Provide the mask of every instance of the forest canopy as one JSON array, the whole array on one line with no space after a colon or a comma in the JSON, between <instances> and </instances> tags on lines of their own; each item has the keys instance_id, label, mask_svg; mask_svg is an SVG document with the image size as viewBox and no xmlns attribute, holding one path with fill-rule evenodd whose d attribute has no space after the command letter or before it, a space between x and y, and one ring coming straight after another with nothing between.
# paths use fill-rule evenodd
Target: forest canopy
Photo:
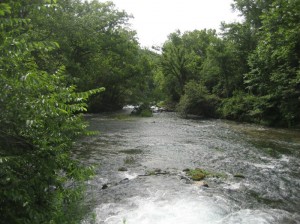
<instances>
[{"instance_id":1,"label":"forest canopy","mask_svg":"<svg viewBox=\"0 0 300 224\"><path fill-rule=\"evenodd\" d=\"M219 35L213 30L198 30L182 33L178 31L171 34L163 46L160 63L161 73L156 76L161 88L165 95L167 100L179 103L178 109L181 114L192 113L200 115L208 115L204 110L203 98L212 98L211 105L216 109L214 113L208 113L216 117L260 123L267 125L289 127L299 125L300 119L300 81L299 77L300 45L300 0L294 0L285 1L281 0L270 1L264 0L260 1L254 0L235 0L233 5L234 9L239 11L244 18L243 22L232 23L228 24L222 23L222 31ZM189 94L196 84L200 86L198 92L199 96ZM216 106L216 98L219 103ZM190 85L193 81L195 85Z\"/></svg>"}]
</instances>

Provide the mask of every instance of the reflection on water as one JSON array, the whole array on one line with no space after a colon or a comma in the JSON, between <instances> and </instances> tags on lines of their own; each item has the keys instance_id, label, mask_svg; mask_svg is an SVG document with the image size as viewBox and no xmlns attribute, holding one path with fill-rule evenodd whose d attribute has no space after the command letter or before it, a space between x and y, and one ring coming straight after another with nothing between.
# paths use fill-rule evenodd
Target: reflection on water
<instances>
[{"instance_id":1,"label":"reflection on water","mask_svg":"<svg viewBox=\"0 0 300 224\"><path fill-rule=\"evenodd\" d=\"M174 223L178 224L251 223L300 223L299 211L300 205L300 171L299 167L300 157L300 132L278 129L264 128L257 126L218 120L183 120L170 113L162 113L150 118L128 118L126 114L118 115L92 115L87 118L91 125L90 129L101 131L99 135L83 139L78 145L76 153L78 158L88 164L97 164L97 176L87 184L89 189L86 199L90 204L92 212L82 223L90 223L165 224ZM183 169L196 167L223 174L221 178L209 178L205 180L208 187L187 180ZM119 171L121 166L126 171ZM153 170L159 170L156 174Z\"/></svg>"}]
</instances>

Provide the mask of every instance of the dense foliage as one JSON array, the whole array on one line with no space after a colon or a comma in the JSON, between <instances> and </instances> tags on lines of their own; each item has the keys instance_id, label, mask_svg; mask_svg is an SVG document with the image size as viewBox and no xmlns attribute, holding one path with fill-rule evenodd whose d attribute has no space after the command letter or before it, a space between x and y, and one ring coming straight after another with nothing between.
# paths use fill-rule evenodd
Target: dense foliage
<instances>
[{"instance_id":1,"label":"dense foliage","mask_svg":"<svg viewBox=\"0 0 300 224\"><path fill-rule=\"evenodd\" d=\"M80 207L77 202L82 194L82 181L92 173L90 169L83 169L76 160L72 159L71 151L74 140L86 132L86 125L80 113L88 111L93 112L118 109L127 103L151 102L160 94L153 79L153 74L157 71L159 56L150 50L140 48L135 36L135 32L129 29L127 22L130 17L123 11L118 11L112 3L100 3L96 1L64 0L50 0L22 1L5 0L0 2L0 77L0 178L0 221L6 223L72 223L81 217Z\"/></svg>"},{"instance_id":2,"label":"dense foliage","mask_svg":"<svg viewBox=\"0 0 300 224\"><path fill-rule=\"evenodd\" d=\"M0 217L1 223L67 223L76 221L79 216L75 209L79 206L74 204L80 197L80 182L91 173L88 169L81 169L79 163L71 159L70 151L73 141L85 132L85 125L79 113L85 111L87 106L86 101L90 95L100 93L103 89L99 88L85 92L76 92L75 86L67 83L64 67L56 68L52 74L41 67L37 58L42 57L46 59L49 53L58 49L59 45L55 42L40 39L30 19L30 13L35 14L35 10L48 11L54 6L45 1L34 2L30 4L24 1L8 1L0 3L1 34L0 39L0 77L0 160ZM51 60L46 64L50 67Z\"/></svg>"},{"instance_id":3,"label":"dense foliage","mask_svg":"<svg viewBox=\"0 0 300 224\"><path fill-rule=\"evenodd\" d=\"M200 106L196 112L198 101L194 98L202 99L214 95L212 104L215 105L215 96L220 99L215 113L224 118L263 123L263 124L289 127L299 125L300 121L300 71L299 67L300 57L300 12L300 0L277 0L273 1L265 0L260 1L252 0L235 0L233 5L234 9L239 11L244 18L243 22L227 24L223 23L221 35L217 35L213 30L207 30L188 32L182 34L178 31L171 34L162 49L161 64L161 73L156 75L160 85L164 91L165 99L179 104L178 108L180 112L202 114ZM191 87L194 91L198 89L191 86L191 81L196 85L202 86L194 94L190 94Z\"/></svg>"},{"instance_id":4,"label":"dense foliage","mask_svg":"<svg viewBox=\"0 0 300 224\"><path fill-rule=\"evenodd\" d=\"M0 4L0 179L0 220L4 223L73 223L80 218L76 201L80 199L80 183L91 174L91 170L82 168L71 156L72 143L85 132L86 125L80 114L88 110L92 112L118 109L128 103L149 105L164 99L166 105L174 105L183 117L190 113L203 116L223 118L289 127L299 125L300 121L300 4L299 0L235 0L233 6L244 18L243 22L222 24L222 33L218 34L213 30L198 30L182 33L178 31L171 33L161 49L161 54L140 47L134 31L129 28L128 21L131 17L126 12L117 10L112 3L100 3L96 1L64 0L3 0Z\"/></svg>"},{"instance_id":5,"label":"dense foliage","mask_svg":"<svg viewBox=\"0 0 300 224\"><path fill-rule=\"evenodd\" d=\"M204 85L200 83L196 83L195 81L190 81L185 85L184 94L181 98L179 103L177 105L177 111L179 112L181 116L186 117L187 117L188 113L191 113L199 116L210 117L215 117L216 115L216 109L219 102L219 99L214 94L210 94L207 89Z\"/></svg>"},{"instance_id":6,"label":"dense foliage","mask_svg":"<svg viewBox=\"0 0 300 224\"><path fill-rule=\"evenodd\" d=\"M41 37L49 40L56 41L61 47L50 54L57 65L64 64L68 73L70 83L75 83L80 91L85 91L102 86L107 90L103 93L94 95L89 102L89 110L92 112L106 111L119 109L126 103L140 100L145 96L135 93L140 89L144 88L147 84L147 78L151 73L148 60L145 56L145 50L140 48L136 39L135 32L129 29L128 21L131 17L123 11L118 11L111 2L103 3L96 1L85 2L78 0L60 0L54 10L50 11L47 17L41 15L34 18L34 24L42 30Z\"/></svg>"}]
</instances>

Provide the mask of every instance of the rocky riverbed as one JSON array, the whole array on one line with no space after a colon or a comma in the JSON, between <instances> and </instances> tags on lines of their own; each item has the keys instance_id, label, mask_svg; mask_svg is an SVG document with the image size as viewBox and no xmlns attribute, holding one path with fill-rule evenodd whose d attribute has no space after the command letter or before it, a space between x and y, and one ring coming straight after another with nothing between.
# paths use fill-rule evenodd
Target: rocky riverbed
<instances>
[{"instance_id":1,"label":"rocky riverbed","mask_svg":"<svg viewBox=\"0 0 300 224\"><path fill-rule=\"evenodd\" d=\"M179 118L173 113L159 113L150 118L140 118L127 116L128 111L124 111L120 114L94 115L86 116L92 130L100 131L98 135L86 138L77 144L76 157L87 164L92 164L96 166L96 177L87 183L88 189L86 201L90 206L91 212L82 223L170 224L178 224L253 223L258 224L273 223L300 223L300 132L281 129L275 129L252 125L219 120L192 119L188 120ZM198 180L193 180L190 171L202 169L206 175Z\"/></svg>"}]
</instances>

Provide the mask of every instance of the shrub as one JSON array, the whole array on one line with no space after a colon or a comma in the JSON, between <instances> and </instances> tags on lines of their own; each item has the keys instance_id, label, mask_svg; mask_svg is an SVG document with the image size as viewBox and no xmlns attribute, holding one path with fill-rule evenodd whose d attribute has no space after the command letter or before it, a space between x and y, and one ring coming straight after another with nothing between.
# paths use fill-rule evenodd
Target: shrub
<instances>
[{"instance_id":1,"label":"shrub","mask_svg":"<svg viewBox=\"0 0 300 224\"><path fill-rule=\"evenodd\" d=\"M258 97L260 96L256 96L242 92L234 92L233 96L224 100L221 105L218 109L219 114L224 118L229 119L243 121L260 123L264 124L269 125L273 124L280 120L280 114L277 107L275 103L274 96L269 95Z\"/></svg>"},{"instance_id":2,"label":"shrub","mask_svg":"<svg viewBox=\"0 0 300 224\"><path fill-rule=\"evenodd\" d=\"M218 103L219 105L219 100L215 95L209 94L209 93L204 85L194 82L196 81L191 81L185 85L185 94L181 97L180 101L177 106L176 111L182 116L186 118L187 114L191 114L208 117L215 117L216 115L216 110Z\"/></svg>"},{"instance_id":3,"label":"shrub","mask_svg":"<svg viewBox=\"0 0 300 224\"><path fill-rule=\"evenodd\" d=\"M229 119L238 120L242 121L243 120L249 120L249 111L251 111L256 100L256 97L252 95L247 94L243 92L235 92L231 98L224 99L221 105L218 110L222 117ZM259 114L259 110L255 113Z\"/></svg>"}]
</instances>

